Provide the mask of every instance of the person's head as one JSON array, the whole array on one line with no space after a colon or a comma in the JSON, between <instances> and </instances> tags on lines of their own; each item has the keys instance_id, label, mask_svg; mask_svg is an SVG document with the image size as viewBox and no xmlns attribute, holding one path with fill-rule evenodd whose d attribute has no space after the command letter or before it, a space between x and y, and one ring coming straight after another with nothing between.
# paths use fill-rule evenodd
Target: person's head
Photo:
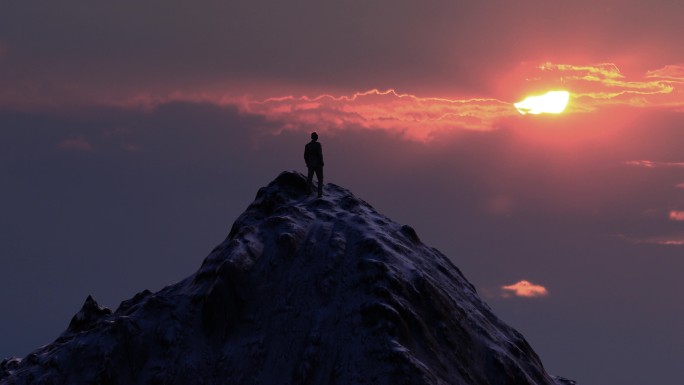
<instances>
[{"instance_id":1,"label":"person's head","mask_svg":"<svg viewBox=\"0 0 684 385\"><path fill-rule=\"evenodd\" d=\"M313 141L317 141L318 137L318 134L316 132L312 132L314 133L311 133L311 138Z\"/></svg>"}]
</instances>

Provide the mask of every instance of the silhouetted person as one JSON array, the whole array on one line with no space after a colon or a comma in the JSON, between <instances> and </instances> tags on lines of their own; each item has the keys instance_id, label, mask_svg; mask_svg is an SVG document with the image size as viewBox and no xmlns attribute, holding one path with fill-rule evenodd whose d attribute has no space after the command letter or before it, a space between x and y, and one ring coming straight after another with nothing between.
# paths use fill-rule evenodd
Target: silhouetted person
<instances>
[{"instance_id":1,"label":"silhouetted person","mask_svg":"<svg viewBox=\"0 0 684 385\"><path fill-rule=\"evenodd\" d=\"M313 175L315 172L318 182L318 197L322 197L323 183L323 168L324 164L321 144L317 141L319 136L314 131L311 135L311 141L305 145L304 158L308 169L307 186L308 195L312 193Z\"/></svg>"}]
</instances>

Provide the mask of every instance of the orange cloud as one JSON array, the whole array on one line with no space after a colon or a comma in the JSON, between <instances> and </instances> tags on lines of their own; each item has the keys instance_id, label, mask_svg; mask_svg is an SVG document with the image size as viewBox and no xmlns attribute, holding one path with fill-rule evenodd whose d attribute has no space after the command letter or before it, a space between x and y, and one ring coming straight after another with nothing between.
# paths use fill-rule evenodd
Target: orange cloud
<instances>
[{"instance_id":1,"label":"orange cloud","mask_svg":"<svg viewBox=\"0 0 684 385\"><path fill-rule=\"evenodd\" d=\"M534 284L526 280L522 280L514 284L506 286L502 286L501 289L503 290L502 297L506 298L510 298L511 294L520 297L530 298L543 297L548 296L548 290L543 286Z\"/></svg>"},{"instance_id":2,"label":"orange cloud","mask_svg":"<svg viewBox=\"0 0 684 385\"><path fill-rule=\"evenodd\" d=\"M665 79L671 80L678 83L684 83L684 63L680 64L672 65L667 65L663 68L647 72L646 76L650 78Z\"/></svg>"},{"instance_id":3,"label":"orange cloud","mask_svg":"<svg viewBox=\"0 0 684 385\"><path fill-rule=\"evenodd\" d=\"M537 68L542 72L544 79L556 79L571 91L574 103L568 108L573 111L593 111L603 106L620 105L635 107L669 107L677 109L684 107L684 96L681 91L681 85L684 81L684 64L669 65L659 69L648 71L640 78L628 78L622 74L618 66L612 63L604 63L588 65L558 64L547 62Z\"/></svg>"},{"instance_id":4,"label":"orange cloud","mask_svg":"<svg viewBox=\"0 0 684 385\"><path fill-rule=\"evenodd\" d=\"M670 211L669 215L669 219L673 220L674 221L684 221L684 211L678 211L672 210L674 211Z\"/></svg>"},{"instance_id":5,"label":"orange cloud","mask_svg":"<svg viewBox=\"0 0 684 385\"><path fill-rule=\"evenodd\" d=\"M351 128L376 129L393 131L401 134L410 139L426 140L439 131L458 129L485 130L493 130L500 119L518 115L511 103L489 98L453 99L426 97L399 93L392 89L383 91L374 89L349 96L335 96L326 94L314 97L298 97L290 96L268 99L261 101L249 101L242 104L242 112L261 115L270 120L284 122L283 129L328 130L337 130Z\"/></svg>"},{"instance_id":6,"label":"orange cloud","mask_svg":"<svg viewBox=\"0 0 684 385\"><path fill-rule=\"evenodd\" d=\"M63 150L76 151L82 151L87 152L94 151L94 146L83 137L73 138L65 139L61 141L57 144L57 147Z\"/></svg>"}]
</instances>

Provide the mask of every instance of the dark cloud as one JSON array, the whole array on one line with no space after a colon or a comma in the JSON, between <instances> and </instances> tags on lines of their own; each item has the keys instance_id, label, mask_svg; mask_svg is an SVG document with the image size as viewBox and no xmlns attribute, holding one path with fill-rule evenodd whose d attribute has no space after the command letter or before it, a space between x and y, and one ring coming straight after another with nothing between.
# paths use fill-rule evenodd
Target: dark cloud
<instances>
[{"instance_id":1,"label":"dark cloud","mask_svg":"<svg viewBox=\"0 0 684 385\"><path fill-rule=\"evenodd\" d=\"M494 78L514 69L521 62L565 61L591 63L630 58L633 52L658 51L659 57L643 55L647 62L642 70L652 70L681 61L682 47L672 36L680 36L681 24L675 16L679 5L666 2L653 3L608 1L597 6L594 2L485 2L346 1L342 2L243 0L226 2L204 1L195 2L163 1L97 3L73 0L66 2L36 4L24 2L6 4L0 17L0 39L12 48L3 58L2 83L14 85L12 92L4 89L6 103L62 96L87 101L93 97L123 97L142 92L164 93L205 90L250 93L254 84L296 85L298 89L356 90L396 88L424 94L488 94L495 86Z\"/></svg>"}]
</instances>

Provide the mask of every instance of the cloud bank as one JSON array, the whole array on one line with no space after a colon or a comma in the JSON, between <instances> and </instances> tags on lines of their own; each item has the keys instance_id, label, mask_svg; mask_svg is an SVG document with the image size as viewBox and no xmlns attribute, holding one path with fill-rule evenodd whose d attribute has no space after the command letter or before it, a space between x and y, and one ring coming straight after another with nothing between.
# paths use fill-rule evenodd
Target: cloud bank
<instances>
[{"instance_id":1,"label":"cloud bank","mask_svg":"<svg viewBox=\"0 0 684 385\"><path fill-rule=\"evenodd\" d=\"M298 97L290 96L271 98L261 101L247 101L242 106L242 112L262 116L268 120L283 122L283 129L319 130L323 131L355 128L377 130L385 130L398 133L410 139L425 140L440 132L453 129L492 130L501 119L517 115L514 107L509 103L490 98L452 99L419 96L398 92L392 89L382 91L374 89L347 96L320 95L315 97Z\"/></svg>"}]
</instances>

